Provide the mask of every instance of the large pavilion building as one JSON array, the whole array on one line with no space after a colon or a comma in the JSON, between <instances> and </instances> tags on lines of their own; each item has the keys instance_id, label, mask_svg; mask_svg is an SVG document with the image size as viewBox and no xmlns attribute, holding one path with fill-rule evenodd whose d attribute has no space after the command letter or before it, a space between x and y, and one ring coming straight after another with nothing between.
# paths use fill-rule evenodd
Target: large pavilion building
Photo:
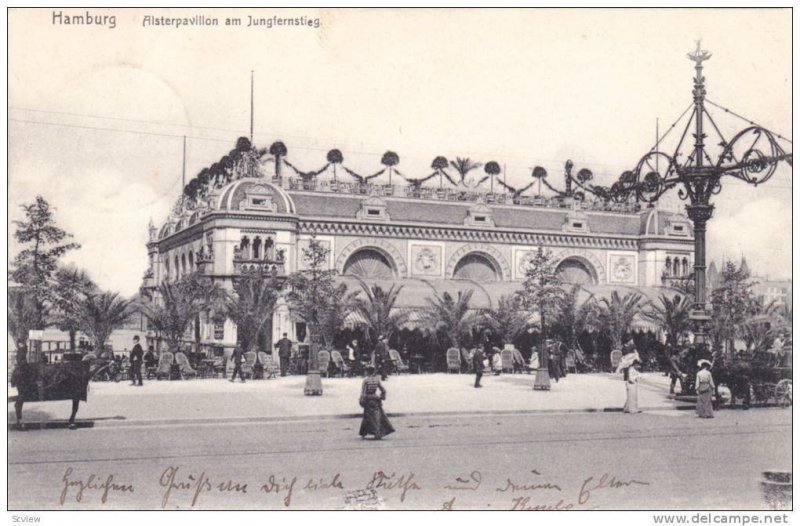
<instances>
[{"instance_id":1,"label":"large pavilion building","mask_svg":"<svg viewBox=\"0 0 800 526\"><path fill-rule=\"evenodd\" d=\"M222 176L204 177L202 190L190 199L182 197L160 229L151 224L148 245L149 263L142 289L155 289L158 285L197 270L230 288L234 278L244 272L262 270L285 276L304 268L303 251L313 236L329 249L328 266L357 288L358 282L404 284L399 304L401 308L418 309L433 292L473 289L473 308L495 307L498 299L519 289L528 261L539 246L551 251L558 263L557 270L565 282L581 284L587 292L603 296L614 290L637 290L652 298L675 281L687 279L693 272L693 241L691 225L684 215L636 205L494 192L478 188L442 187L439 179L434 186L375 184L331 178L325 174L294 178L281 173L281 162L258 161L249 152ZM213 348L230 348L236 344L236 328L231 322L215 323L209 317L201 321L201 344ZM272 321L268 349L285 331L293 340L302 340L306 331L281 302Z\"/></svg>"}]
</instances>

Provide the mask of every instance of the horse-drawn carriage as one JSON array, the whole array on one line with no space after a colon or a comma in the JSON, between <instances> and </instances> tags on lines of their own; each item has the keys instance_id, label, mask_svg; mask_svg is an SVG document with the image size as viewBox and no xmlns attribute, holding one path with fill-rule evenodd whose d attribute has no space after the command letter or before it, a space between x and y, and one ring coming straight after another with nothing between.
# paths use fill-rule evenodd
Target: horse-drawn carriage
<instances>
[{"instance_id":1,"label":"horse-drawn carriage","mask_svg":"<svg viewBox=\"0 0 800 526\"><path fill-rule=\"evenodd\" d=\"M731 403L740 397L743 401L744 407L748 407L752 404L762 405L775 404L782 407L791 406L793 401L792 370L792 353L790 349L780 354L764 351L752 353L740 353L730 365L715 366L714 377L718 387L725 386L731 391Z\"/></svg>"}]
</instances>

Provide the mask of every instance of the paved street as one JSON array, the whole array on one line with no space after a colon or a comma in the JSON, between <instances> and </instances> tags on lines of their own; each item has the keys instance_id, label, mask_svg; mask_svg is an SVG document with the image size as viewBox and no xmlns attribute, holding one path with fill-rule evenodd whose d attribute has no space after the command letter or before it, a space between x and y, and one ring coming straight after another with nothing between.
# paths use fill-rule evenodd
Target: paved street
<instances>
[{"instance_id":1,"label":"paved street","mask_svg":"<svg viewBox=\"0 0 800 526\"><path fill-rule=\"evenodd\" d=\"M88 403L81 403L78 420L93 420L99 426L147 422L151 423L204 422L223 419L244 421L346 416L361 412L357 402L361 387L362 378L339 378L323 379L324 397L308 397L303 394L305 376L292 376L283 378L231 383L220 378L183 381L146 381L144 387L133 387L127 382L91 382ZM553 382L550 392L533 391L534 375L523 374L485 375L482 389L473 389L474 375L462 374L393 375L385 384L388 391L387 412L396 414L471 413L598 411L621 408L625 399L624 385L619 374L571 374L557 383ZM639 400L642 407L653 410L672 410L676 404L666 399L669 379L661 374L647 373L642 380ZM25 403L24 419L29 422L64 421L69 416L71 402ZM8 422L15 421L13 405L8 404Z\"/></svg>"},{"instance_id":2,"label":"paved street","mask_svg":"<svg viewBox=\"0 0 800 526\"><path fill-rule=\"evenodd\" d=\"M359 506L412 509L440 508L447 501L455 508L496 509L543 506L579 509L717 508L763 508L758 482L762 469L791 469L791 412L783 409L763 409L747 411L719 411L715 420L700 420L690 411L661 411L636 415L601 413L414 416L393 418L397 432L380 442L358 438L359 419L334 419L281 422L183 424L131 424L126 426L86 428L75 431L52 429L9 433L9 508L94 509L282 509L340 509ZM109 476L114 476L104 503L100 502Z\"/></svg>"}]
</instances>

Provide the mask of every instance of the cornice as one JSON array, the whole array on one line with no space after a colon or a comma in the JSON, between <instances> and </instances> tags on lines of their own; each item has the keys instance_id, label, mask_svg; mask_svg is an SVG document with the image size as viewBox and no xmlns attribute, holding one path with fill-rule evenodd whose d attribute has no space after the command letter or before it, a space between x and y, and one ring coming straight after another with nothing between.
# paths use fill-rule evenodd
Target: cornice
<instances>
[{"instance_id":1,"label":"cornice","mask_svg":"<svg viewBox=\"0 0 800 526\"><path fill-rule=\"evenodd\" d=\"M609 249L638 249L638 236L618 236L578 235L547 231L530 231L460 227L456 228L425 225L359 223L301 219L298 223L298 233L310 234L347 235L398 238L417 238L434 240L531 245L543 244L553 246L600 248Z\"/></svg>"}]
</instances>

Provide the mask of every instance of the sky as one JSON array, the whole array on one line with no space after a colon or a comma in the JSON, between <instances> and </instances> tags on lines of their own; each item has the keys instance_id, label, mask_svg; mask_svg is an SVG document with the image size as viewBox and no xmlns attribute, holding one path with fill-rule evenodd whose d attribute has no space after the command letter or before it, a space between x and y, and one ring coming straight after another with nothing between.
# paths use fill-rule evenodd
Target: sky
<instances>
[{"instance_id":1,"label":"sky","mask_svg":"<svg viewBox=\"0 0 800 526\"><path fill-rule=\"evenodd\" d=\"M327 149L342 149L346 166L362 173L379 170L381 154L390 149L400 154L399 170L411 177L426 176L436 155L498 161L513 187L527 184L532 166L545 166L551 182L561 187L564 161L593 170L597 183L610 184L654 145L657 125L662 135L691 103L693 64L686 57L699 37L714 56L704 64L708 99L792 140L791 10L539 10L199 9L167 10L149 9L89 9L91 15L115 15L115 27L53 24L53 9L13 10L9 13L9 224L21 218L20 206L41 194L54 208L57 222L83 246L63 259L85 269L101 287L130 295L137 291L147 264L146 246L148 221L161 225L181 191L183 135L187 135L186 181L233 149L237 138L250 132L250 72L255 76L254 107L255 144L265 147L277 139L287 143L290 161L306 171L324 166ZM776 278L791 277L791 170L783 165L767 184L753 187L726 177L708 231L708 252L711 260L746 258L753 273ZM145 17L217 17L220 26L142 26ZM319 19L318 27L248 25L248 17ZM710 106L715 122L728 139L748 123ZM665 149L676 143L682 129L674 129L664 140ZM86 15L87 9L55 9L65 15ZM683 204L673 195L665 197L666 205L678 209ZM242 19L239 27L223 26L230 16ZM20 248L9 240L9 261Z\"/></svg>"}]
</instances>

